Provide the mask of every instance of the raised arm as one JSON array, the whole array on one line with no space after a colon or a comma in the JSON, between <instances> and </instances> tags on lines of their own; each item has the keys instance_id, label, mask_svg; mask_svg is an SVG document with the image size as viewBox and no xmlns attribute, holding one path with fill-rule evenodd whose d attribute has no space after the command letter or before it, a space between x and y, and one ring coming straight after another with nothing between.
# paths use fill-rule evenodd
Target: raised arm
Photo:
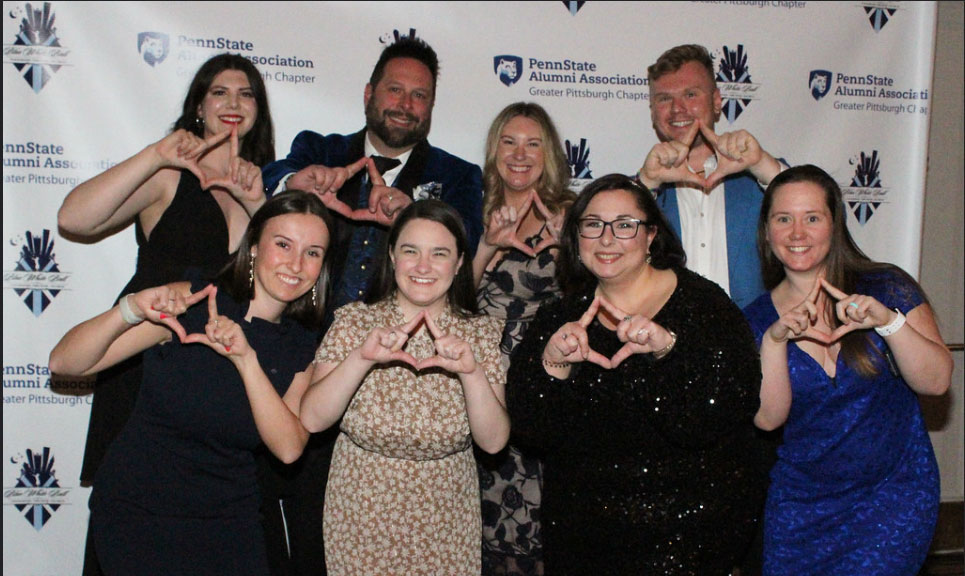
<instances>
[{"instance_id":1,"label":"raised arm","mask_svg":"<svg viewBox=\"0 0 965 576\"><path fill-rule=\"evenodd\" d=\"M945 346L930 306L926 303L919 304L907 312L907 316L896 310L890 309L872 296L857 294L848 295L822 279L822 287L836 299L835 312L842 325L832 336L837 337L853 330L862 329L875 329L884 340L891 351L903 379L918 394L941 395L950 387L953 364L951 355Z\"/></svg>"},{"instance_id":2,"label":"raised arm","mask_svg":"<svg viewBox=\"0 0 965 576\"><path fill-rule=\"evenodd\" d=\"M259 435L271 452L282 462L291 463L300 457L310 436L298 419L296 411L307 385L307 371L296 374L284 398L279 395L261 366L256 351L250 347L241 326L230 318L218 313L215 289L208 292L208 321L205 325L204 332L187 335L184 339L184 343L201 343L227 358L233 363L242 379Z\"/></svg>"},{"instance_id":3,"label":"raised arm","mask_svg":"<svg viewBox=\"0 0 965 576\"><path fill-rule=\"evenodd\" d=\"M227 132L206 141L184 130L178 130L144 149L134 156L81 184L68 194L58 213L58 225L63 231L82 236L95 236L123 226L144 211L154 211L153 218L157 220L169 204L177 185L179 175L176 169L187 168L204 182L204 175L197 163L197 158L212 145L227 137Z\"/></svg>"},{"instance_id":4,"label":"raised arm","mask_svg":"<svg viewBox=\"0 0 965 576\"><path fill-rule=\"evenodd\" d=\"M354 349L340 362L320 362L315 365L310 386L302 399L299 415L303 425L312 433L327 429L341 418L368 372L376 365L394 361L402 361L416 366L415 358L401 350L409 336L424 320L421 313L405 324L393 327L376 327L368 335L362 345ZM336 319L327 336L323 347L332 339L339 338L347 327Z\"/></svg>"},{"instance_id":5,"label":"raised arm","mask_svg":"<svg viewBox=\"0 0 965 576\"><path fill-rule=\"evenodd\" d=\"M49 362L50 371L64 375L89 375L110 367L153 346L172 339L172 329L181 336L183 331L175 317L206 295L204 291L191 295L189 284L184 282L144 290L135 294L125 296L118 305L103 313L72 328L51 351Z\"/></svg>"}]
</instances>

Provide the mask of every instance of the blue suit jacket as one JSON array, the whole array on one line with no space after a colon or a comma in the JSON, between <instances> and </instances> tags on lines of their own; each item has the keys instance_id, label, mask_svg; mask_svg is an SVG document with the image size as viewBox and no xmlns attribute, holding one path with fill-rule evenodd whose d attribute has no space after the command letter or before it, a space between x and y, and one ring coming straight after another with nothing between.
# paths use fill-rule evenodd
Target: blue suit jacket
<instances>
[{"instance_id":1,"label":"blue suit jacket","mask_svg":"<svg viewBox=\"0 0 965 576\"><path fill-rule=\"evenodd\" d=\"M763 198L763 193L755 178L746 172L727 177L724 182L726 235L729 284L729 293L732 300L742 309L765 291L761 275L760 261L756 243L757 225ZM680 217L675 186L659 187L657 202L672 228L680 237L681 231Z\"/></svg>"},{"instance_id":2,"label":"blue suit jacket","mask_svg":"<svg viewBox=\"0 0 965 576\"><path fill-rule=\"evenodd\" d=\"M432 195L450 205L461 215L467 234L470 261L473 256L482 231L482 175L479 167L431 145L424 140L414 147L408 161L392 185L411 197L417 186L433 183L435 191ZM322 165L330 167L346 166L364 156L364 130L350 135L331 134L326 136L310 131L303 131L297 135L286 158L269 164L263 168L263 180L268 196L274 191L281 179L310 165ZM374 223L357 222L335 215L336 225L332 235L332 248L328 254L332 284L338 285L344 272L353 234L359 228L378 228L376 235L384 241L384 227ZM337 194L338 198L354 209L358 208L360 186L366 171L362 170L344 184ZM335 305L356 299L336 294ZM384 252L381 246L374 251L380 256Z\"/></svg>"}]
</instances>

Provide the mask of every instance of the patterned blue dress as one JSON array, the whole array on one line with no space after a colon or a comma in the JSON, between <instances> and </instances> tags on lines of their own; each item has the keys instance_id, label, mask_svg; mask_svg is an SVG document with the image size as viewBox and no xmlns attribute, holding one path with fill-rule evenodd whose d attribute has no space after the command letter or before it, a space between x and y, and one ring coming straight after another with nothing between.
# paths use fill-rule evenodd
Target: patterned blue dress
<instances>
[{"instance_id":1,"label":"patterned blue dress","mask_svg":"<svg viewBox=\"0 0 965 576\"><path fill-rule=\"evenodd\" d=\"M793 399L766 502L764 528L764 575L844 575L881 576L916 575L925 558L934 532L939 502L939 471L915 394L901 377L884 340L873 331L867 333L879 354L874 359L880 374L870 380L857 373L839 357L834 378L829 377L820 365L793 342L788 345L788 359ZM924 301L918 287L894 271L867 273L858 283L855 293L873 296L886 306L907 313ZM759 345L766 330L779 318L770 295L765 293L744 310Z\"/></svg>"}]
</instances>

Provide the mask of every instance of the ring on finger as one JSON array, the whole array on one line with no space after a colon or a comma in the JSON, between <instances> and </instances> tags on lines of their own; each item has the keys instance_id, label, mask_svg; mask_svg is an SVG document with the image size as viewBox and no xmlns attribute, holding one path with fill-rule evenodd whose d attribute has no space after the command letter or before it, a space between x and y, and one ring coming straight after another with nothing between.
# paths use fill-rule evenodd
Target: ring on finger
<instances>
[{"instance_id":1,"label":"ring on finger","mask_svg":"<svg viewBox=\"0 0 965 576\"><path fill-rule=\"evenodd\" d=\"M856 309L859 308L858 304L855 302L850 302L848 305L849 308L853 308L852 307Z\"/></svg>"},{"instance_id":2,"label":"ring on finger","mask_svg":"<svg viewBox=\"0 0 965 576\"><path fill-rule=\"evenodd\" d=\"M624 321L628 321L631 320L632 316L630 315L625 315L623 319Z\"/></svg>"},{"instance_id":3,"label":"ring on finger","mask_svg":"<svg viewBox=\"0 0 965 576\"><path fill-rule=\"evenodd\" d=\"M643 327L636 332L636 334L638 337L644 335L642 334L646 334L649 335L649 331Z\"/></svg>"}]
</instances>

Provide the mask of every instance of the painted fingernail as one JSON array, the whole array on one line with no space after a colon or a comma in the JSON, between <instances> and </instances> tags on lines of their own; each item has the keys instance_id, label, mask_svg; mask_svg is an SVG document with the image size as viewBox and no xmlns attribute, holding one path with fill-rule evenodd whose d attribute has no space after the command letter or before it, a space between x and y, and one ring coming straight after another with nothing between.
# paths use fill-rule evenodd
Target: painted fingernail
<instances>
[{"instance_id":1,"label":"painted fingernail","mask_svg":"<svg viewBox=\"0 0 965 576\"><path fill-rule=\"evenodd\" d=\"M225 346L225 348L226 352L230 352L231 351L231 347L229 346Z\"/></svg>"},{"instance_id":2,"label":"painted fingernail","mask_svg":"<svg viewBox=\"0 0 965 576\"><path fill-rule=\"evenodd\" d=\"M162 313L160 315L160 319L162 320L167 318L170 317L166 314Z\"/></svg>"}]
</instances>

